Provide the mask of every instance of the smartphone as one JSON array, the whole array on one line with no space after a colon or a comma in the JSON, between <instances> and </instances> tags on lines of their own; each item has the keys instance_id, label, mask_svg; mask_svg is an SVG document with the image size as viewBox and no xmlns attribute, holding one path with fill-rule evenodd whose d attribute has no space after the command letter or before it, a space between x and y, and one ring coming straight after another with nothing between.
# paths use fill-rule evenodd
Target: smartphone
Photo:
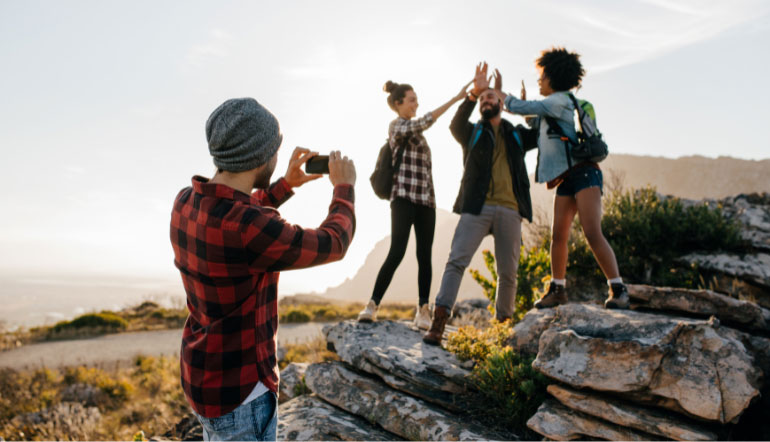
<instances>
[{"instance_id":1,"label":"smartphone","mask_svg":"<svg viewBox=\"0 0 770 442\"><path fill-rule=\"evenodd\" d=\"M305 164L305 172L309 174L329 174L329 164L328 166L329 159L329 155L318 155L309 159Z\"/></svg>"}]
</instances>

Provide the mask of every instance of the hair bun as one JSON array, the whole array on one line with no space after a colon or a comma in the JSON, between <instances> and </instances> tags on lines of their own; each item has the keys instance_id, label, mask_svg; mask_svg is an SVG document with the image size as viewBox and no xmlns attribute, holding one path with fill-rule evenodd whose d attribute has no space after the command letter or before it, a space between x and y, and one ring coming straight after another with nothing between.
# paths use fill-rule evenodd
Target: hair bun
<instances>
[{"instance_id":1,"label":"hair bun","mask_svg":"<svg viewBox=\"0 0 770 442\"><path fill-rule=\"evenodd\" d=\"M391 93L400 85L397 83L395 83L389 80L388 80L383 87L383 91L387 93Z\"/></svg>"}]
</instances>

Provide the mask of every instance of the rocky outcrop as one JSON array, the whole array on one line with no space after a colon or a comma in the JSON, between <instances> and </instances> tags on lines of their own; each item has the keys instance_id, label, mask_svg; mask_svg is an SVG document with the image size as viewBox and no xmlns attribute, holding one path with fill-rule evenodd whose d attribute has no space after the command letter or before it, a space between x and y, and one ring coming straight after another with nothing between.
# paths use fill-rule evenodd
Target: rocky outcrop
<instances>
[{"instance_id":1,"label":"rocky outcrop","mask_svg":"<svg viewBox=\"0 0 770 442\"><path fill-rule=\"evenodd\" d=\"M527 424L530 428L551 439L570 439L579 438L705 440L722 438L744 423L742 415L755 420L749 425L760 426L766 418L757 417L760 397L768 394L766 380L770 372L770 340L766 337L768 330L768 310L753 303L739 300L708 290L690 290L629 285L633 310L608 310L591 304L567 304L551 309L530 311L514 328L507 342L521 352L533 353L534 342L539 347L533 367L556 382L547 389L555 400L544 404Z\"/></svg>"},{"instance_id":2,"label":"rocky outcrop","mask_svg":"<svg viewBox=\"0 0 770 442\"><path fill-rule=\"evenodd\" d=\"M681 258L682 262L696 264L699 270L713 275L717 284L716 288L727 293L736 293L740 298L755 302L766 308L770 308L770 258L770 253L751 253L740 255L732 253L705 254L699 253L692 253Z\"/></svg>"},{"instance_id":3,"label":"rocky outcrop","mask_svg":"<svg viewBox=\"0 0 770 442\"><path fill-rule=\"evenodd\" d=\"M527 423L528 427L550 440L599 439L610 440L639 441L654 440L655 438L649 434L622 427L602 419L598 419L578 412L549 399L542 404L535 415Z\"/></svg>"},{"instance_id":4,"label":"rocky outcrop","mask_svg":"<svg viewBox=\"0 0 770 442\"><path fill-rule=\"evenodd\" d=\"M708 277L710 285L716 290L759 304L766 308L770 308L770 194L743 194L718 200L694 201L682 200L685 205L705 204L712 208L720 208L724 217L738 223L739 233L746 245L741 251L728 253L691 253L679 259L685 265L696 265L701 273Z\"/></svg>"},{"instance_id":5,"label":"rocky outcrop","mask_svg":"<svg viewBox=\"0 0 770 442\"><path fill-rule=\"evenodd\" d=\"M298 397L280 405L278 412L279 418L277 430L277 440L295 440L299 441L328 440L357 441L362 440L400 440L396 436L379 428L362 418L350 414L333 406L314 395Z\"/></svg>"},{"instance_id":6,"label":"rocky outcrop","mask_svg":"<svg viewBox=\"0 0 770 442\"><path fill-rule=\"evenodd\" d=\"M672 440L718 440L718 435L699 424L673 414L650 408L643 407L611 397L576 390L554 384L548 386L548 392L561 403L572 410L626 427Z\"/></svg>"},{"instance_id":7,"label":"rocky outcrop","mask_svg":"<svg viewBox=\"0 0 770 442\"><path fill-rule=\"evenodd\" d=\"M488 308L490 303L488 299L484 298L475 298L460 301L456 303L452 310L452 315L448 324L458 327L470 325L479 328L484 328L488 326L489 322L492 318L492 315Z\"/></svg>"},{"instance_id":8,"label":"rocky outcrop","mask_svg":"<svg viewBox=\"0 0 770 442\"><path fill-rule=\"evenodd\" d=\"M716 201L708 201L707 204L712 207L720 206L723 214L726 218L737 221L741 226L740 235L746 241L756 250L770 252L770 194L743 194L731 197Z\"/></svg>"},{"instance_id":9,"label":"rocky outcrop","mask_svg":"<svg viewBox=\"0 0 770 442\"><path fill-rule=\"evenodd\" d=\"M481 427L437 406L394 389L377 379L360 375L338 362L315 364L309 367L306 373L306 382L311 390L326 401L349 412L359 416L363 416L392 433L409 440L482 440L497 439L501 437L486 431Z\"/></svg>"},{"instance_id":10,"label":"rocky outcrop","mask_svg":"<svg viewBox=\"0 0 770 442\"><path fill-rule=\"evenodd\" d=\"M279 393L278 397L279 403L285 402L303 393L303 389L305 388L304 381L305 372L310 364L306 363L289 363L280 373Z\"/></svg>"},{"instance_id":11,"label":"rocky outcrop","mask_svg":"<svg viewBox=\"0 0 770 442\"><path fill-rule=\"evenodd\" d=\"M653 401L668 408L707 420L723 423L734 422L759 394L762 374L743 344L711 322L626 311L613 311L590 305L568 304L559 307L557 318L540 337L538 355L532 366L540 372L556 380L576 387L628 395Z\"/></svg>"},{"instance_id":12,"label":"rocky outcrop","mask_svg":"<svg viewBox=\"0 0 770 442\"><path fill-rule=\"evenodd\" d=\"M753 302L743 301L709 290L691 290L675 288L662 288L644 285L628 285L629 294L632 302L632 308L683 313L707 318L713 316L717 317L722 323L738 328L761 332L770 332L770 310L764 308Z\"/></svg>"},{"instance_id":13,"label":"rocky outcrop","mask_svg":"<svg viewBox=\"0 0 770 442\"><path fill-rule=\"evenodd\" d=\"M391 387L455 411L463 411L463 403L457 399L467 393L469 388L468 375L472 366L461 362L452 354L438 347L422 343L422 332L403 322L381 321L370 324L364 324L353 321L344 321L324 329L328 344L344 362L355 368L379 377Z\"/></svg>"}]
</instances>

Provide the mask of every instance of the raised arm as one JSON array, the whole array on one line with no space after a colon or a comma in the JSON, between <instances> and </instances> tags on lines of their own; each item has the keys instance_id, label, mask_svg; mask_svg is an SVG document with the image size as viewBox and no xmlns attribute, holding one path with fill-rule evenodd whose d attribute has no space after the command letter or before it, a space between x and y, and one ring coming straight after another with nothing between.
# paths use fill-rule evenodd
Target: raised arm
<instances>
[{"instance_id":1,"label":"raised arm","mask_svg":"<svg viewBox=\"0 0 770 442\"><path fill-rule=\"evenodd\" d=\"M255 272L275 271L304 268L339 260L343 258L352 240L355 229L354 196L355 170L351 161L346 158L340 158L339 152L333 152L330 156L330 179L334 185L334 192L328 214L323 223L317 229L307 229L288 223L276 211L269 209L261 209L259 215L255 216L246 232L248 252L252 255L250 268Z\"/></svg>"},{"instance_id":2,"label":"raised arm","mask_svg":"<svg viewBox=\"0 0 770 442\"><path fill-rule=\"evenodd\" d=\"M453 97L447 102L442 105L431 112L433 116L434 121L438 119L450 107L455 103L459 101L464 99L468 94L467 90L470 85L472 81L464 85L460 91Z\"/></svg>"}]
</instances>

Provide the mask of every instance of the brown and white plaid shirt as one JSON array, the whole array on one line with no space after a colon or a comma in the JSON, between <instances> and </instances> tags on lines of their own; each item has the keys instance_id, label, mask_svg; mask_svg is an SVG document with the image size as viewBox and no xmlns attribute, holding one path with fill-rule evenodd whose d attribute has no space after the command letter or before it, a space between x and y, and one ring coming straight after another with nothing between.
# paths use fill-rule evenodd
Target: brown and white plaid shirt
<instances>
[{"instance_id":1,"label":"brown and white plaid shirt","mask_svg":"<svg viewBox=\"0 0 770 442\"><path fill-rule=\"evenodd\" d=\"M393 164L395 164L401 149L405 149L402 162L395 175L391 196L391 200L397 197L405 198L416 204L435 208L435 195L432 177L432 159L430 149L422 132L430 127L434 123L433 115L429 112L419 119L409 120L400 117L390 123L389 128L389 141L393 156Z\"/></svg>"}]
</instances>

